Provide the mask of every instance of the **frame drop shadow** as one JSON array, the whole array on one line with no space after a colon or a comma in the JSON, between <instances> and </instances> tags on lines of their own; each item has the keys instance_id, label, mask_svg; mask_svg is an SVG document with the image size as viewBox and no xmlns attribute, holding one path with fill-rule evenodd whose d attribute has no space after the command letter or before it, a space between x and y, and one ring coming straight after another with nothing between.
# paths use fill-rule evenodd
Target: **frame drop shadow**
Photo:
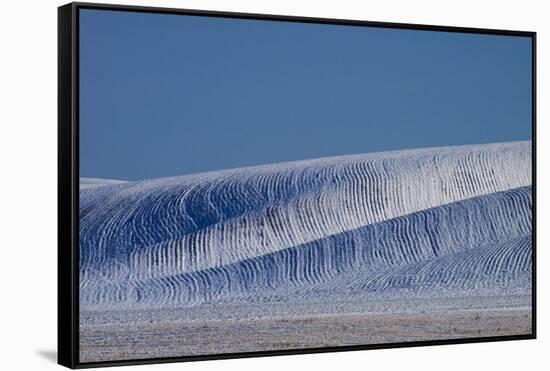
<instances>
[{"instance_id":1,"label":"frame drop shadow","mask_svg":"<svg viewBox=\"0 0 550 371\"><path fill-rule=\"evenodd\" d=\"M37 350L36 353L37 354L43 358L51 362L56 363L57 363L57 351L53 350Z\"/></svg>"}]
</instances>

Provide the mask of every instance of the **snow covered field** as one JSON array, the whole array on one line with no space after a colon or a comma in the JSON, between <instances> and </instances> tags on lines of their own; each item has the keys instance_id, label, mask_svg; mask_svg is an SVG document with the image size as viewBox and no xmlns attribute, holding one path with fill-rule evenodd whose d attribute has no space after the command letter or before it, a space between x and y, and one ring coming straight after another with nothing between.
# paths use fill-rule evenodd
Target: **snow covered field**
<instances>
[{"instance_id":1,"label":"snow covered field","mask_svg":"<svg viewBox=\"0 0 550 371\"><path fill-rule=\"evenodd\" d=\"M519 334L531 332L531 142L504 143L421 149L316 159L133 182L81 179L80 202L80 262L81 362L92 361L331 346Z\"/></svg>"}]
</instances>

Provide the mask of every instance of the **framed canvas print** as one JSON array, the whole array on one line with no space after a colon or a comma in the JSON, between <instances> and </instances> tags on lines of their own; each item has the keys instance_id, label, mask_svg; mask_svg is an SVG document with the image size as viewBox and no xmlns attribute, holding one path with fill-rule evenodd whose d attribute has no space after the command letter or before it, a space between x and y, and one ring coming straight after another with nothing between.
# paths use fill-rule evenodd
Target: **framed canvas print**
<instances>
[{"instance_id":1,"label":"framed canvas print","mask_svg":"<svg viewBox=\"0 0 550 371\"><path fill-rule=\"evenodd\" d=\"M108 5L73 3L59 7L59 363L70 368L520 339L535 338L535 32L531 32Z\"/></svg>"}]
</instances>

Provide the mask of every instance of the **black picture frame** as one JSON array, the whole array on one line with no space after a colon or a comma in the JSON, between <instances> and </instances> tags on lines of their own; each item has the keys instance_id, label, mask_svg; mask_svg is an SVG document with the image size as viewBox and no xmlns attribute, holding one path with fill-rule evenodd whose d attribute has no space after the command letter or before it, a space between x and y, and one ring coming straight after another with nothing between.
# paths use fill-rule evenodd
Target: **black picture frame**
<instances>
[{"instance_id":1,"label":"black picture frame","mask_svg":"<svg viewBox=\"0 0 550 371\"><path fill-rule=\"evenodd\" d=\"M536 152L536 32L396 23L290 16L212 11L87 3L69 3L58 8L58 363L69 368L83 368L103 366L114 366L253 357L391 348L500 341L536 339ZM78 356L79 344L79 240L78 236L79 212L79 27L79 9L96 9L127 12L158 13L214 17L341 25L346 25L482 34L521 36L530 38L532 43L532 175L533 198L532 217L533 227L532 284L532 334L520 335L438 340L302 349L223 354L81 363Z\"/></svg>"}]
</instances>

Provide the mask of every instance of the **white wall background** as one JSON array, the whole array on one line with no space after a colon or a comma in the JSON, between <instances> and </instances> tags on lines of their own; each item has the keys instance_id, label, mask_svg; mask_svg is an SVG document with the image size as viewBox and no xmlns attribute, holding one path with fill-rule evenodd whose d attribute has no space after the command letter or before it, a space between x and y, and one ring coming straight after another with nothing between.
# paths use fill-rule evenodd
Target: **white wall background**
<instances>
[{"instance_id":1,"label":"white wall background","mask_svg":"<svg viewBox=\"0 0 550 371\"><path fill-rule=\"evenodd\" d=\"M0 222L0 314L0 370L44 370L61 368L55 364L56 336L56 231L57 143L56 130L57 38L57 6L64 4L58 0L3 1L0 13ZM549 80L550 53L548 11L543 0L483 0L434 0L338 1L280 0L219 0L125 1L118 2L128 4L249 12L472 27L529 30L538 32L538 297L539 340L306 355L131 367L125 369L194 370L319 369L424 370L509 370L540 369L550 347L547 288L550 268L546 249L550 242L550 180L545 163L550 160L550 128L546 127Z\"/></svg>"}]
</instances>

